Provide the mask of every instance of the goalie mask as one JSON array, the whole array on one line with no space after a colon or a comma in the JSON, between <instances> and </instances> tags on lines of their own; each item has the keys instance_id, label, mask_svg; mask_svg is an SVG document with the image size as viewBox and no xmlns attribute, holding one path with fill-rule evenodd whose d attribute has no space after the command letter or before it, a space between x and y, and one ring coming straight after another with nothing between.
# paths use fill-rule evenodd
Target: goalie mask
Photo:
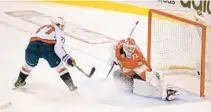
<instances>
[{"instance_id":1,"label":"goalie mask","mask_svg":"<svg viewBox=\"0 0 211 112\"><path fill-rule=\"evenodd\" d=\"M123 49L126 55L126 57L130 58L131 56L132 58L132 55L134 52L136 48L136 44L134 39L130 38L128 38L124 41L126 42L123 44Z\"/></svg>"},{"instance_id":2,"label":"goalie mask","mask_svg":"<svg viewBox=\"0 0 211 112\"><path fill-rule=\"evenodd\" d=\"M57 17L52 19L52 24L56 25L60 30L64 30L65 22L62 17Z\"/></svg>"}]
</instances>

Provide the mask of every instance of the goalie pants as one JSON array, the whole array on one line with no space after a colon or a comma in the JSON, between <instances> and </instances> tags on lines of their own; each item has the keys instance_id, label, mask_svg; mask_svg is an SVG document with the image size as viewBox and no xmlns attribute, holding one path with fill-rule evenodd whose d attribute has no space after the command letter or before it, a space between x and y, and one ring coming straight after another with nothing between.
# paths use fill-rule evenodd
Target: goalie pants
<instances>
[{"instance_id":1,"label":"goalie pants","mask_svg":"<svg viewBox=\"0 0 211 112\"><path fill-rule=\"evenodd\" d=\"M25 51L25 60L28 65L32 67L35 67L38 63L40 58L42 58L46 60L50 66L52 68L56 67L60 64L61 60L54 51L54 44L49 44L38 41L33 41L35 42L30 42L27 47Z\"/></svg>"}]
</instances>

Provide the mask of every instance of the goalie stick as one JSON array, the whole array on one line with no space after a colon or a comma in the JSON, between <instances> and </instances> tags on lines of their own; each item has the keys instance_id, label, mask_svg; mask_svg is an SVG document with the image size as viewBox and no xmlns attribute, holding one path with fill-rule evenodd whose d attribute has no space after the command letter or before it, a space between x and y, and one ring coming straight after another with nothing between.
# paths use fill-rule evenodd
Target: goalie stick
<instances>
[{"instance_id":1,"label":"goalie stick","mask_svg":"<svg viewBox=\"0 0 211 112\"><path fill-rule=\"evenodd\" d=\"M109 71L106 76L105 81L107 79L114 66L116 64L114 63L113 63Z\"/></svg>"},{"instance_id":2,"label":"goalie stick","mask_svg":"<svg viewBox=\"0 0 211 112\"><path fill-rule=\"evenodd\" d=\"M136 23L133 27L133 28L130 33L128 37L130 37L133 33L135 29L139 22L140 21L136 21ZM109 71L106 76L105 81L107 79L115 64L116 63L113 63Z\"/></svg>"},{"instance_id":3,"label":"goalie stick","mask_svg":"<svg viewBox=\"0 0 211 112\"><path fill-rule=\"evenodd\" d=\"M0 105L0 109L5 109L11 106L13 104L10 102L3 104Z\"/></svg>"},{"instance_id":4,"label":"goalie stick","mask_svg":"<svg viewBox=\"0 0 211 112\"><path fill-rule=\"evenodd\" d=\"M82 72L83 74L89 78L91 78L95 71L95 67L92 67L92 68L89 74L85 73L84 70L83 71L80 67L76 66L75 66L78 70Z\"/></svg>"},{"instance_id":5,"label":"goalie stick","mask_svg":"<svg viewBox=\"0 0 211 112\"><path fill-rule=\"evenodd\" d=\"M140 21L136 21L136 23L133 28L131 32L128 37L130 37L133 33L135 29L139 22Z\"/></svg>"}]
</instances>

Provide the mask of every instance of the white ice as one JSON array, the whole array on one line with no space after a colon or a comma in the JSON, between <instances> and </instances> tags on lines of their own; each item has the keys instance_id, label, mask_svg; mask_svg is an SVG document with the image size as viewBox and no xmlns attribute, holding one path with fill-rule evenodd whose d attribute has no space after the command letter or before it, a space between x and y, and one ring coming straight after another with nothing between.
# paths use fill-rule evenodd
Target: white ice
<instances>
[{"instance_id":1,"label":"white ice","mask_svg":"<svg viewBox=\"0 0 211 112\"><path fill-rule=\"evenodd\" d=\"M156 111L165 112L169 111L176 112L210 112L211 101L205 100L193 95L183 95L178 100L170 102L163 101L159 99L148 98L121 91L114 86L115 85L111 76L106 82L104 79L110 67L107 62L109 56L111 44L120 39L127 37L134 23L139 19L140 22L133 35L133 36L141 47L144 54L146 54L147 21L146 17L110 11L98 10L90 8L86 8L62 5L24 2L0 2L0 29L1 33L0 50L0 63L1 72L0 79L0 96L1 102L11 101L14 104L10 108L0 111L5 112L67 112L65 111L74 112L82 111L89 112L112 112L110 111L117 112L117 111L128 112L134 111L141 112L152 112ZM78 25L96 32L101 33L113 38L110 43L98 44L88 44L67 36L65 49L76 59L78 65L86 71L88 72L93 65L97 68L94 76L90 79L87 78L75 68L69 68L72 77L76 84L79 88L77 96L72 95L54 70L50 68L46 61L42 60L39 61L39 65L35 68L27 80L26 91L13 91L11 90L15 81L18 76L21 67L24 63L24 51L32 34L40 26L25 21L20 18L16 18L5 14L5 12L12 11L20 11L23 10L33 10L49 16L63 16L68 23L67 29L73 24ZM90 36L93 41L103 41ZM88 40L90 38L84 38Z\"/></svg>"}]
</instances>

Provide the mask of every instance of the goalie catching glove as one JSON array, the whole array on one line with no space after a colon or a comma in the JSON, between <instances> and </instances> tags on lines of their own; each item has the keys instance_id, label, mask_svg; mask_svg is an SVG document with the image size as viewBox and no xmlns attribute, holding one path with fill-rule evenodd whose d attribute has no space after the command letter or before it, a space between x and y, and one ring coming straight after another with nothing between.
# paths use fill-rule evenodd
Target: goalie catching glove
<instances>
[{"instance_id":1,"label":"goalie catching glove","mask_svg":"<svg viewBox=\"0 0 211 112\"><path fill-rule=\"evenodd\" d=\"M66 66L73 66L71 67L76 66L76 64L75 60L71 57L69 57L71 56L67 54L63 57L63 61L68 65Z\"/></svg>"}]
</instances>

